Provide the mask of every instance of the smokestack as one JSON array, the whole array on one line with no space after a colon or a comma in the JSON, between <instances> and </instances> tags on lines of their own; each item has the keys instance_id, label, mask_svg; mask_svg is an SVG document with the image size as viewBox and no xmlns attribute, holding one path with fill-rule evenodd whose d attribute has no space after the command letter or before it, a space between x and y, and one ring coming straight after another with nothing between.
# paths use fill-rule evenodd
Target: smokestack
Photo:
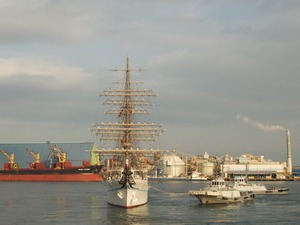
<instances>
[{"instance_id":1,"label":"smokestack","mask_svg":"<svg viewBox=\"0 0 300 225\"><path fill-rule=\"evenodd\" d=\"M290 130L286 130L287 146L287 165L288 173L291 174L292 174L292 165L291 150L290 134Z\"/></svg>"}]
</instances>

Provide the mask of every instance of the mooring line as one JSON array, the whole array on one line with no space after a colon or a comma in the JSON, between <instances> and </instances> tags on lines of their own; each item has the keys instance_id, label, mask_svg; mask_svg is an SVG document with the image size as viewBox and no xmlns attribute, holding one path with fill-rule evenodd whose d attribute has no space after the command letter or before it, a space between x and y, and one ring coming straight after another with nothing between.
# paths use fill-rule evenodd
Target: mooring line
<instances>
[{"instance_id":1,"label":"mooring line","mask_svg":"<svg viewBox=\"0 0 300 225\"><path fill-rule=\"evenodd\" d=\"M157 188L152 186L149 187L152 188L156 190L167 194L174 195L186 195L189 193L185 192L168 192Z\"/></svg>"}]
</instances>

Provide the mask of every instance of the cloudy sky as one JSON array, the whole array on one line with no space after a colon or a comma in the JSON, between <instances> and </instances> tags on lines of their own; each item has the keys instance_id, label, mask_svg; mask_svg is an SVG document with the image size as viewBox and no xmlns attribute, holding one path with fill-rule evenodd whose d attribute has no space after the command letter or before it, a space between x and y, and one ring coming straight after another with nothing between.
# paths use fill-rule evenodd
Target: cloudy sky
<instances>
[{"instance_id":1,"label":"cloudy sky","mask_svg":"<svg viewBox=\"0 0 300 225\"><path fill-rule=\"evenodd\" d=\"M250 153L278 161L286 161L286 128L291 131L293 165L300 165L300 75L300 0L260 0L244 1L236 0L220 1L194 0L189 1L173 0L152 1L148 0L141 1L57 0L0 0L0 121L1 125L0 136L1 143L12 142L76 141L95 141L94 136L88 131L92 123L105 121L104 109L97 94L102 90L110 87L112 82L120 79L122 75L110 72L110 68L125 66L125 59L128 54L134 66L140 66L147 71L136 78L145 82L145 86L154 90L159 96L154 100L155 106L152 110L151 121L164 124L166 131L160 141L160 147L198 155L207 152L212 155L228 155L238 156L243 153Z\"/></svg>"}]
</instances>

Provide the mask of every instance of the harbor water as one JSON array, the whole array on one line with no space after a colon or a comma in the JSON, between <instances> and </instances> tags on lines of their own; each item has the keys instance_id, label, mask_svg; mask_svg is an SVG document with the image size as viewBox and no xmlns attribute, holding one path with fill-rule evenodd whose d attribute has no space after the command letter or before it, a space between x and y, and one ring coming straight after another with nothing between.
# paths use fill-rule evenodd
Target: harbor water
<instances>
[{"instance_id":1,"label":"harbor water","mask_svg":"<svg viewBox=\"0 0 300 225\"><path fill-rule=\"evenodd\" d=\"M198 200L194 197L187 194L188 190L203 187L209 183L206 181L173 181L171 182L150 182L149 201L147 205L131 209L125 209L112 206L107 204L106 199L106 186L104 182L92 183L42 182L0 182L1 188L0 200L1 204L0 209L0 225L33 225L38 224L49 225L57 224L61 225L106 224L138 224L142 225L153 224L161 225L164 224L274 224L299 224L300 218L300 182L263 182L268 186L288 187L290 191L288 195L256 196L253 202L232 204L228 205L200 205Z\"/></svg>"}]
</instances>

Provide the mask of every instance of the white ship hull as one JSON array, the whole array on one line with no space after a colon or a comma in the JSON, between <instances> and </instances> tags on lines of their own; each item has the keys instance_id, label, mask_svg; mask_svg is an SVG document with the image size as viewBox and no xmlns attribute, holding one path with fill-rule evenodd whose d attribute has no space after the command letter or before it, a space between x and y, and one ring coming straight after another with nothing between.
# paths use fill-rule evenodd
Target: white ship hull
<instances>
[{"instance_id":1,"label":"white ship hull","mask_svg":"<svg viewBox=\"0 0 300 225\"><path fill-rule=\"evenodd\" d=\"M238 184L234 184L233 188L234 188L240 191L250 191L255 194L257 195L258 194L265 194L267 192L267 188L263 185L252 184L248 183L236 183Z\"/></svg>"},{"instance_id":2,"label":"white ship hull","mask_svg":"<svg viewBox=\"0 0 300 225\"><path fill-rule=\"evenodd\" d=\"M120 183L119 185L119 180L115 179L113 179L108 181L107 200L108 203L112 205L127 208L131 208L143 205L147 203L148 199L148 180L146 179L135 179L136 184L131 186L128 184L123 187Z\"/></svg>"}]
</instances>

